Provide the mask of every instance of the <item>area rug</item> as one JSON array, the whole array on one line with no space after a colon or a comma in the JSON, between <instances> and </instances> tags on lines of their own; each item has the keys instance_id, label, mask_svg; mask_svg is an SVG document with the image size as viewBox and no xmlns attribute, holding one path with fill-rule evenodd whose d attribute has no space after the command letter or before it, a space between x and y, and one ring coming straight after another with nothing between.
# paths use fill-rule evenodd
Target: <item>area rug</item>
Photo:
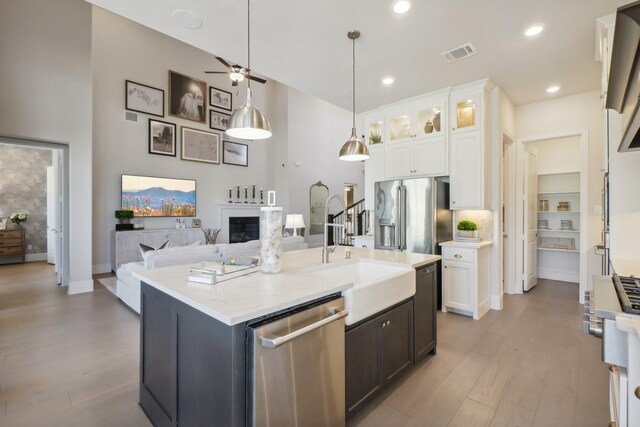
<instances>
[{"instance_id":1,"label":"area rug","mask_svg":"<svg viewBox=\"0 0 640 427\"><path fill-rule=\"evenodd\" d=\"M97 281L101 284L108 290L113 294L116 295L116 287L117 277L110 277L106 278L102 278Z\"/></svg>"}]
</instances>

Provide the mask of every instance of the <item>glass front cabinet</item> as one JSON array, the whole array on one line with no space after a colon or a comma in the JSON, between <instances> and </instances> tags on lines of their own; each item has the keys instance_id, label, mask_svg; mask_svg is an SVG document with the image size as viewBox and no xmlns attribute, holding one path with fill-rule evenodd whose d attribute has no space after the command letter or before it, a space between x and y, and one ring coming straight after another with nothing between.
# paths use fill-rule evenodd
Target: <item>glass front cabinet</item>
<instances>
[{"instance_id":1,"label":"glass front cabinet","mask_svg":"<svg viewBox=\"0 0 640 427\"><path fill-rule=\"evenodd\" d=\"M367 146L382 146L385 141L385 131L384 122L385 118L384 114L366 116L364 120L364 140Z\"/></svg>"},{"instance_id":2,"label":"glass front cabinet","mask_svg":"<svg viewBox=\"0 0 640 427\"><path fill-rule=\"evenodd\" d=\"M481 128L483 111L483 92L482 88L475 89L455 88L451 91L450 104L450 118L451 128L452 132L461 131L477 130Z\"/></svg>"}]
</instances>

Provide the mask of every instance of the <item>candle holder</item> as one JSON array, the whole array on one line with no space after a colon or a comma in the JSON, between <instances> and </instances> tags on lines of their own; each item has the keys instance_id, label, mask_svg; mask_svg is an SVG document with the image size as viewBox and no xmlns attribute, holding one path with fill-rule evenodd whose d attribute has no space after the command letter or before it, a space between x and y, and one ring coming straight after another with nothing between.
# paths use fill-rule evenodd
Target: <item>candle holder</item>
<instances>
[{"instance_id":1,"label":"candle holder","mask_svg":"<svg viewBox=\"0 0 640 427\"><path fill-rule=\"evenodd\" d=\"M233 203L232 199L233 199L232 193L232 189L229 189L228 191L229 199L228 203Z\"/></svg>"},{"instance_id":2,"label":"candle holder","mask_svg":"<svg viewBox=\"0 0 640 427\"><path fill-rule=\"evenodd\" d=\"M260 204L264 204L263 197L263 191L261 188L260 193Z\"/></svg>"},{"instance_id":3,"label":"candle holder","mask_svg":"<svg viewBox=\"0 0 640 427\"><path fill-rule=\"evenodd\" d=\"M236 192L236 199L237 199L235 203L241 203L240 198L240 187L238 184Z\"/></svg>"},{"instance_id":4,"label":"candle holder","mask_svg":"<svg viewBox=\"0 0 640 427\"><path fill-rule=\"evenodd\" d=\"M251 204L256 204L256 187L255 183L252 187L252 200Z\"/></svg>"},{"instance_id":5,"label":"candle holder","mask_svg":"<svg viewBox=\"0 0 640 427\"><path fill-rule=\"evenodd\" d=\"M248 189L246 186L244 189L244 200L245 198L244 203L247 204L248 202Z\"/></svg>"}]
</instances>

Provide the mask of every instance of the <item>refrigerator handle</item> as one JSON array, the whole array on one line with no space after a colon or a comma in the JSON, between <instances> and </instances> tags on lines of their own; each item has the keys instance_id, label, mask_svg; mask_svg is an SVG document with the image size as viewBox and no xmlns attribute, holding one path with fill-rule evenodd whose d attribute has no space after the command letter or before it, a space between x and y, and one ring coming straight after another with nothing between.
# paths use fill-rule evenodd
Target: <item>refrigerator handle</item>
<instances>
[{"instance_id":1,"label":"refrigerator handle","mask_svg":"<svg viewBox=\"0 0 640 427\"><path fill-rule=\"evenodd\" d=\"M403 211L402 194L402 186L398 186L396 189L397 210L398 216L396 223L395 230L395 234L394 249L401 249L401 238L402 216Z\"/></svg>"},{"instance_id":2,"label":"refrigerator handle","mask_svg":"<svg viewBox=\"0 0 640 427\"><path fill-rule=\"evenodd\" d=\"M401 234L401 245L400 250L406 250L406 198L406 194L407 188L403 184L402 189L402 199Z\"/></svg>"}]
</instances>

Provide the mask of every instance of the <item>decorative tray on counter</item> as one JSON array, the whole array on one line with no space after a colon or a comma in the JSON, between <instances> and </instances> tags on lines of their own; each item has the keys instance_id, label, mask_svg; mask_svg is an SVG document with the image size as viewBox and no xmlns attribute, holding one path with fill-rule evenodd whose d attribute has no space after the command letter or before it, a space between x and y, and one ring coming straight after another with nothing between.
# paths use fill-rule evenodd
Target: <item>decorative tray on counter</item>
<instances>
[{"instance_id":1,"label":"decorative tray on counter","mask_svg":"<svg viewBox=\"0 0 640 427\"><path fill-rule=\"evenodd\" d=\"M205 284L213 285L217 283L229 280L252 273L260 271L260 264L258 258L248 257L241 257L239 258L233 258L229 260L223 260L220 262L202 262L200 267L192 267L188 268L188 281Z\"/></svg>"}]
</instances>

